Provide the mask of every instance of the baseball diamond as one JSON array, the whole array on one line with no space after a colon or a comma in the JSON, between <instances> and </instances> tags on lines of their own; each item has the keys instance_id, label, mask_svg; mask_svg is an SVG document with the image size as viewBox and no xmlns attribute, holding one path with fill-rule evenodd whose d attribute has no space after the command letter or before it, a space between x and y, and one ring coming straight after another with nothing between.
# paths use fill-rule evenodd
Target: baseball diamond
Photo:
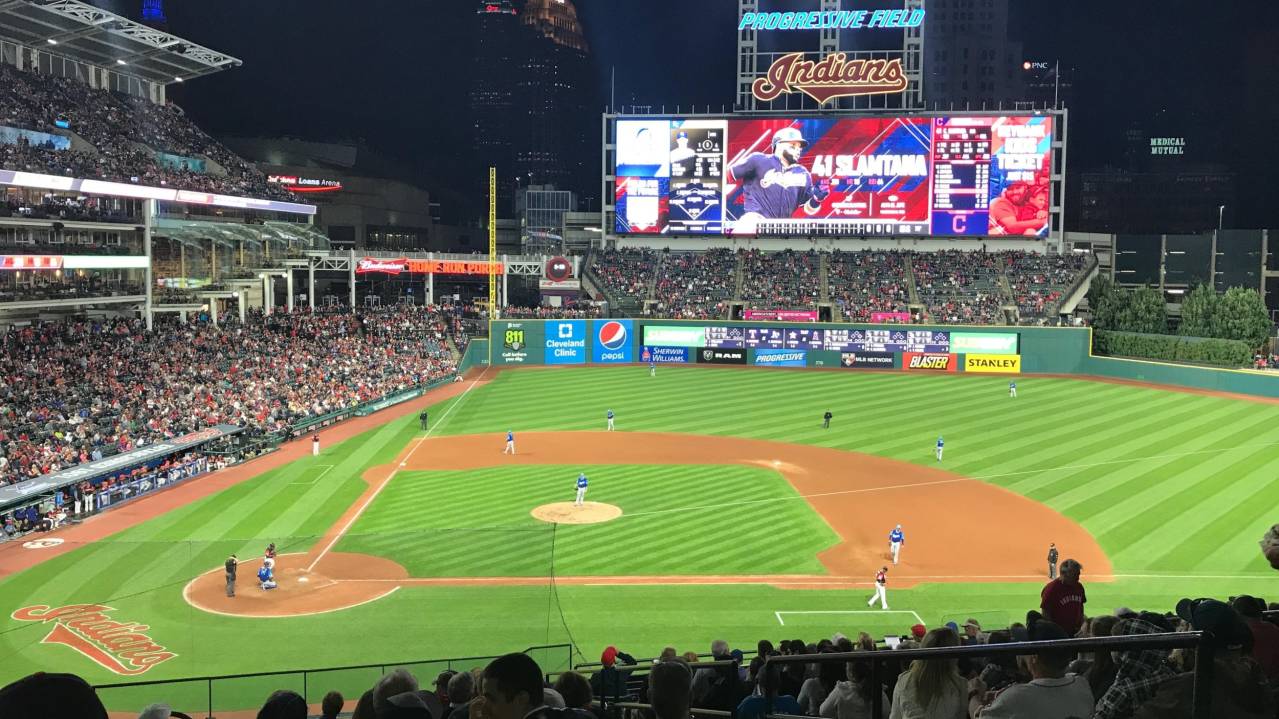
<instances>
[{"instance_id":1,"label":"baseball diamond","mask_svg":"<svg viewBox=\"0 0 1279 719\"><path fill-rule=\"evenodd\" d=\"M1083 565L1091 602L1102 607L1210 593L1228 578L1233 591L1260 593L1271 579L1255 545L1278 498L1279 436L1269 404L1127 383L1023 375L1015 403L1001 375L777 371L722 367L669 366L655 378L642 366L470 370L465 381L325 432L323 456L311 458L308 437L265 457L143 499L129 512L110 512L63 531L59 546L30 551L13 542L0 546L0 594L9 603L0 631L1 681L43 666L65 666L97 683L121 676L121 659L70 623L31 620L36 608L84 605L142 633L159 654L137 675L147 679L272 670L303 654L316 666L488 652L563 640L590 647L613 644L655 654L672 636L655 628L679 625L679 641L699 645L721 636L742 641L771 632L777 621L804 633L830 633L869 595L879 565L889 565L889 612L856 615L867 632L904 633L917 617L931 624L975 615L1009 623L1046 579L1042 554L1050 543ZM567 478L589 474L591 501L615 506L621 515L602 523L545 522L529 513L566 498ZM277 591L242 584L233 599L223 592L221 563L230 552L242 556L241 576L250 576L267 541L278 543ZM907 529L911 545L894 566L883 538L898 523ZM607 433L597 420L605 402L627 418L624 429ZM945 463L935 463L931 447L940 427L948 440ZM519 455L501 452L508 427L519 435ZM828 430L813 418L828 406L840 420ZM501 638L481 630L499 616L505 628ZM426 432L416 418L425 407L434 419ZM331 643L357 634L377 641Z\"/></svg>"}]
</instances>

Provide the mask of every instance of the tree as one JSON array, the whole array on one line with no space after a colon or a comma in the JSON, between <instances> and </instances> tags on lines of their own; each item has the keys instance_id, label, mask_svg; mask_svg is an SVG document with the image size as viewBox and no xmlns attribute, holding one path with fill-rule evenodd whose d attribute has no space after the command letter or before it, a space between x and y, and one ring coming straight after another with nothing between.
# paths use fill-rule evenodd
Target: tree
<instances>
[{"instance_id":1,"label":"tree","mask_svg":"<svg viewBox=\"0 0 1279 719\"><path fill-rule=\"evenodd\" d=\"M1087 295L1093 327L1100 330L1111 330L1118 329L1116 323L1119 309L1122 305L1122 298L1114 283L1107 275L1097 274L1092 280Z\"/></svg>"},{"instance_id":2,"label":"tree","mask_svg":"<svg viewBox=\"0 0 1279 719\"><path fill-rule=\"evenodd\" d=\"M1162 334L1167 332L1166 304L1161 292L1148 286L1124 294L1126 300L1118 311L1117 330L1149 334Z\"/></svg>"},{"instance_id":3,"label":"tree","mask_svg":"<svg viewBox=\"0 0 1279 719\"><path fill-rule=\"evenodd\" d=\"M1182 319L1179 331L1179 335L1194 337L1216 337L1213 326L1213 318L1219 303L1219 296L1211 287L1201 284L1193 289L1185 298L1182 305Z\"/></svg>"},{"instance_id":4,"label":"tree","mask_svg":"<svg viewBox=\"0 0 1279 719\"><path fill-rule=\"evenodd\" d=\"M1256 290L1242 287L1232 287L1220 298L1212 317L1212 336L1243 341L1255 348L1260 347L1272 333L1273 325L1263 299Z\"/></svg>"}]
</instances>

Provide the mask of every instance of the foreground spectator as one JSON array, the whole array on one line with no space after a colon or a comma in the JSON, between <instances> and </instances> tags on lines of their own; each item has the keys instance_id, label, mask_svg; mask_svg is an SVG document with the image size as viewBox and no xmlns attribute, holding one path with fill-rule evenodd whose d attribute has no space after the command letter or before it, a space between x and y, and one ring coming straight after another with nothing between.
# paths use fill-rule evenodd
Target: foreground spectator
<instances>
[{"instance_id":1,"label":"foreground spectator","mask_svg":"<svg viewBox=\"0 0 1279 719\"><path fill-rule=\"evenodd\" d=\"M38 672L10 684L0 690L0 716L4 719L107 719L107 713L95 690L83 679L75 675Z\"/></svg>"},{"instance_id":2,"label":"foreground spectator","mask_svg":"<svg viewBox=\"0 0 1279 719\"><path fill-rule=\"evenodd\" d=\"M876 687L871 680L871 662L864 660L856 660L845 664L847 681L839 681L823 703L820 709L820 716L838 719L884 719L891 704L882 687ZM872 703L876 692L880 693L881 713L878 717L874 715Z\"/></svg>"},{"instance_id":3,"label":"foreground spectator","mask_svg":"<svg viewBox=\"0 0 1279 719\"><path fill-rule=\"evenodd\" d=\"M1070 651L1057 649L1042 651L1025 659L1031 678L1030 682L1011 685L983 706L983 698L987 697L987 687L979 677L970 681L970 715L976 719L1080 719L1092 715L1095 701L1087 681L1082 677L1065 672L1073 657ZM1027 619L1027 630L1030 641L1044 641L1068 639L1069 635L1061 628L1046 620L1036 612L1031 612Z\"/></svg>"},{"instance_id":4,"label":"foreground spectator","mask_svg":"<svg viewBox=\"0 0 1279 719\"><path fill-rule=\"evenodd\" d=\"M1172 678L1176 674L1168 663L1168 651L1159 649L1129 650L1115 652L1116 672L1115 680L1105 694L1098 698L1094 719L1127 719L1142 704L1154 696L1160 684ZM1158 626L1137 618L1121 619L1113 629L1112 636L1130 636L1164 633Z\"/></svg>"},{"instance_id":5,"label":"foreground spectator","mask_svg":"<svg viewBox=\"0 0 1279 719\"><path fill-rule=\"evenodd\" d=\"M1189 600L1184 598L1177 606L1177 614L1195 630L1205 632L1207 642L1214 646L1210 716L1233 719L1273 719L1276 715L1276 702L1260 666L1249 656L1253 643L1252 633L1242 617L1229 606L1214 599ZM1186 671L1160 684L1153 698L1141 704L1134 714L1134 719L1191 719L1193 704L1194 673Z\"/></svg>"},{"instance_id":6,"label":"foreground spectator","mask_svg":"<svg viewBox=\"0 0 1279 719\"><path fill-rule=\"evenodd\" d=\"M914 660L909 669L900 676L893 693L890 719L968 719L967 684L957 670L957 660L949 659ZM947 627L929 631L922 643L921 648L959 647L959 639L956 633Z\"/></svg>"},{"instance_id":7,"label":"foreground spectator","mask_svg":"<svg viewBox=\"0 0 1279 719\"><path fill-rule=\"evenodd\" d=\"M460 672L455 674L449 679L447 687L448 705L444 710L441 719L447 719L452 716L462 716L454 712L464 711L474 697L475 684L473 675L469 672Z\"/></svg>"},{"instance_id":8,"label":"foreground spectator","mask_svg":"<svg viewBox=\"0 0 1279 719\"><path fill-rule=\"evenodd\" d=\"M681 661L667 661L653 666L648 677L648 692L655 719L690 719L690 709L692 697L692 672L689 666Z\"/></svg>"},{"instance_id":9,"label":"foreground spectator","mask_svg":"<svg viewBox=\"0 0 1279 719\"><path fill-rule=\"evenodd\" d=\"M605 703L623 700L629 696L629 691L625 685L630 672L617 669L616 664L619 657L627 665L634 665L635 661L631 656L620 652L614 646L608 646L601 655L602 668L593 674L590 680L590 685L594 695L601 698Z\"/></svg>"},{"instance_id":10,"label":"foreground spectator","mask_svg":"<svg viewBox=\"0 0 1279 719\"><path fill-rule=\"evenodd\" d=\"M574 711L546 706L542 672L536 661L523 653L511 653L498 658L489 663L483 673L481 695L473 702L471 716L475 719L555 719L580 716Z\"/></svg>"},{"instance_id":11,"label":"foreground spectator","mask_svg":"<svg viewBox=\"0 0 1279 719\"><path fill-rule=\"evenodd\" d=\"M257 719L307 719L308 709L305 700L296 692L284 690L280 690L273 693L267 700L257 714Z\"/></svg>"},{"instance_id":12,"label":"foreground spectator","mask_svg":"<svg viewBox=\"0 0 1279 719\"><path fill-rule=\"evenodd\" d=\"M757 673L757 681L755 691L736 706L735 719L760 719L769 713L802 715L805 713L795 696L778 693L778 673L776 667L765 667ZM774 694L770 709L767 698L769 693Z\"/></svg>"},{"instance_id":13,"label":"foreground spectator","mask_svg":"<svg viewBox=\"0 0 1279 719\"><path fill-rule=\"evenodd\" d=\"M1266 608L1263 601L1251 596L1244 595L1235 598L1230 606L1242 616L1252 635L1252 658L1258 662L1270 682L1279 682L1279 626L1263 620L1262 613Z\"/></svg>"},{"instance_id":14,"label":"foreground spectator","mask_svg":"<svg viewBox=\"0 0 1279 719\"><path fill-rule=\"evenodd\" d=\"M1061 565L1059 577L1047 583L1041 593L1041 609L1043 616L1073 636L1079 632L1084 623L1084 605L1087 601L1084 588L1080 581L1082 566L1077 560L1067 559Z\"/></svg>"},{"instance_id":15,"label":"foreground spectator","mask_svg":"<svg viewBox=\"0 0 1279 719\"><path fill-rule=\"evenodd\" d=\"M334 691L330 691L322 698L320 719L337 719L338 714L342 711L344 704L344 697L338 692Z\"/></svg>"},{"instance_id":16,"label":"foreground spectator","mask_svg":"<svg viewBox=\"0 0 1279 719\"><path fill-rule=\"evenodd\" d=\"M593 696L589 681L582 675L574 671L566 671L558 676L553 688L562 698L567 708L591 711Z\"/></svg>"}]
</instances>

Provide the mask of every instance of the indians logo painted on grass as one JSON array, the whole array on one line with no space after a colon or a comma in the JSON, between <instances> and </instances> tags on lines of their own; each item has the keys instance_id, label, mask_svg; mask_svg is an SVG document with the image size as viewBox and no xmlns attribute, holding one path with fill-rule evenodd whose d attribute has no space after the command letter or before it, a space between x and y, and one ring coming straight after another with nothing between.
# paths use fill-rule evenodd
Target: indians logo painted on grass
<instances>
[{"instance_id":1,"label":"indians logo painted on grass","mask_svg":"<svg viewBox=\"0 0 1279 719\"><path fill-rule=\"evenodd\" d=\"M117 622L109 619L107 613L115 610L111 607L98 604L77 604L54 608L44 605L34 605L15 610L11 616L14 620L53 623L53 627L40 643L66 645L108 670L120 675L133 676L140 675L160 664L178 656L153 640L145 633L150 629L149 625L129 622Z\"/></svg>"},{"instance_id":2,"label":"indians logo painted on grass","mask_svg":"<svg viewBox=\"0 0 1279 719\"><path fill-rule=\"evenodd\" d=\"M622 323L615 321L610 321L603 324L598 331L598 340L603 349L611 351L615 351L621 349L625 344L628 338L628 333L626 328Z\"/></svg>"}]
</instances>

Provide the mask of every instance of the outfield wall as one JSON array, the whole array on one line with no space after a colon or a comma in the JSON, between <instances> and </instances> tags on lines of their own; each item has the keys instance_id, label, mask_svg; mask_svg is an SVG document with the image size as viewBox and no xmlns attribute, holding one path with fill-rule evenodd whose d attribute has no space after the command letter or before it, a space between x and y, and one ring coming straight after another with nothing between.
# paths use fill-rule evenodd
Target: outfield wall
<instances>
[{"instance_id":1,"label":"outfield wall","mask_svg":"<svg viewBox=\"0 0 1279 719\"><path fill-rule=\"evenodd\" d=\"M486 352L489 363L496 366L655 363L707 364L933 372L975 372L997 374L1054 374L1096 376L1279 398L1279 373L1209 368L1092 356L1090 328L923 325L888 325L738 321L690 321L647 319L575 319L571 320L502 320L490 322L490 342L486 348L473 341L467 352L468 365L483 361L477 353Z\"/></svg>"}]
</instances>

